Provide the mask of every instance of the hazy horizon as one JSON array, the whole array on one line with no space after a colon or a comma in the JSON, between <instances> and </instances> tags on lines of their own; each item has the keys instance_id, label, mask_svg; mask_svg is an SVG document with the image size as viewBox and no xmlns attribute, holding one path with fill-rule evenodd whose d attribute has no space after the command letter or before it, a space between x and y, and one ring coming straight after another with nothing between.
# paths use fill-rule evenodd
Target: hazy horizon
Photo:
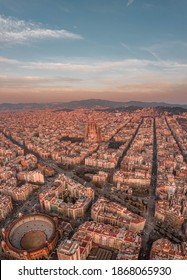
<instances>
[{"instance_id":1,"label":"hazy horizon","mask_svg":"<svg viewBox=\"0 0 187 280\"><path fill-rule=\"evenodd\" d=\"M52 103L51 104L55 103L59 104L63 103L80 102L95 100L104 101L114 102L127 103L134 102L134 103L138 102L147 103L162 103L172 105L179 105L184 106L182 105L187 105L187 103L176 103L160 101L149 101L131 100L124 101L122 100L118 100L114 99L114 100L105 99L93 98L88 99L84 98L86 99L79 99L81 100L76 99L67 101L47 102L15 102L0 102L0 105L5 104L48 104Z\"/></svg>"},{"instance_id":2,"label":"hazy horizon","mask_svg":"<svg viewBox=\"0 0 187 280\"><path fill-rule=\"evenodd\" d=\"M0 5L0 103L30 103L67 102L76 100L95 99L101 99L124 102L135 100L146 102L164 102L174 104L187 104L187 49L186 30L187 20L186 16L187 2L174 0L157 1L153 0L98 0L94 1L86 0L79 1L67 0L45 1L45 6L42 0L34 0L26 3L22 0L1 0Z\"/></svg>"}]
</instances>

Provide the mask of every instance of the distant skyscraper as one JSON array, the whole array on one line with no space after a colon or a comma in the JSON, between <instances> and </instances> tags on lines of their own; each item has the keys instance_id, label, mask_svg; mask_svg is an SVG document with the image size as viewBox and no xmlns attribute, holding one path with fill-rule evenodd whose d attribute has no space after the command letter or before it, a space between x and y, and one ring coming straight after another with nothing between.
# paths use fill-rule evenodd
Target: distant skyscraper
<instances>
[{"instance_id":1,"label":"distant skyscraper","mask_svg":"<svg viewBox=\"0 0 187 280\"><path fill-rule=\"evenodd\" d=\"M95 122L96 121L88 121L87 125L86 123L85 132L85 136L84 138L86 142L100 142L101 140L101 136L100 129Z\"/></svg>"}]
</instances>

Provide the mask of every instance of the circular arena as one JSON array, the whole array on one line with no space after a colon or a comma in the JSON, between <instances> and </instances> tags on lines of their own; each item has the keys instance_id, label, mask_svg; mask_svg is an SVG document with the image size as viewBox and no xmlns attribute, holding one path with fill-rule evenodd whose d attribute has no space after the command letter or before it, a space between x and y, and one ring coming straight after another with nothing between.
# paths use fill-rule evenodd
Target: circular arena
<instances>
[{"instance_id":1,"label":"circular arena","mask_svg":"<svg viewBox=\"0 0 187 280\"><path fill-rule=\"evenodd\" d=\"M54 219L47 215L41 214L29 214L31 215L22 216L15 220L4 233L4 242L2 246L5 253L8 254L17 259L30 259L47 258L49 254L54 248L59 238L59 233L57 223Z\"/></svg>"}]
</instances>

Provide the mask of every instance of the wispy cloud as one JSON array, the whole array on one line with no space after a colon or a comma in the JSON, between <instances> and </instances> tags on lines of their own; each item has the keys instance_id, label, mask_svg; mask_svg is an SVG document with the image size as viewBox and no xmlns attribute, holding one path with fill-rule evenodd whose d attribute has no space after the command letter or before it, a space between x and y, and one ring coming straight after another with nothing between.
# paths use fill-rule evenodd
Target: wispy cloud
<instances>
[{"instance_id":1,"label":"wispy cloud","mask_svg":"<svg viewBox=\"0 0 187 280\"><path fill-rule=\"evenodd\" d=\"M9 65L15 64L19 64L19 61L14 59L10 59L5 57L0 56L0 64L11 64Z\"/></svg>"},{"instance_id":2,"label":"wispy cloud","mask_svg":"<svg viewBox=\"0 0 187 280\"><path fill-rule=\"evenodd\" d=\"M121 43L121 46L125 48L127 51L128 49L128 52L134 55L134 53L130 47L126 44L125 43Z\"/></svg>"},{"instance_id":3,"label":"wispy cloud","mask_svg":"<svg viewBox=\"0 0 187 280\"><path fill-rule=\"evenodd\" d=\"M81 35L73 33L63 29L52 29L46 28L42 26L38 23L33 23L28 21L20 20L9 17L7 17L0 15L0 42L3 43L13 43L11 44L19 43L23 43L31 40L52 39L59 39L78 40L83 39Z\"/></svg>"},{"instance_id":4,"label":"wispy cloud","mask_svg":"<svg viewBox=\"0 0 187 280\"><path fill-rule=\"evenodd\" d=\"M158 68L158 70L162 69L163 70L172 70L187 69L187 64L185 63L181 63L173 61L152 60L140 59L124 59L126 60L106 61L101 62L97 61L89 61L85 62L77 63L70 61L66 63L62 62L30 62L26 64L24 64L20 67L27 69L46 70L62 70L69 71L92 72L97 72L111 70L123 70L123 72L126 68L128 71L135 71L139 69L144 69L148 67L150 70L150 67Z\"/></svg>"},{"instance_id":5,"label":"wispy cloud","mask_svg":"<svg viewBox=\"0 0 187 280\"><path fill-rule=\"evenodd\" d=\"M127 5L127 7L131 5L136 1L134 0L128 0Z\"/></svg>"},{"instance_id":6,"label":"wispy cloud","mask_svg":"<svg viewBox=\"0 0 187 280\"><path fill-rule=\"evenodd\" d=\"M143 60L131 59L127 59L125 60L105 61L99 62L101 61L84 61L75 63L74 61L62 62L31 62L26 65L22 65L22 68L30 69L43 70L61 70L70 71L91 72L96 72L121 69L128 68L128 71L134 70L138 67L144 67L150 63L149 61Z\"/></svg>"},{"instance_id":7,"label":"wispy cloud","mask_svg":"<svg viewBox=\"0 0 187 280\"><path fill-rule=\"evenodd\" d=\"M150 54L156 58L156 59L161 60L160 55L161 54L163 55L161 56L169 55L172 57L174 52L175 53L177 49L180 56L180 51L184 52L185 51L186 53L187 47L187 42L185 41L178 40L174 40L172 41L164 41L159 43L144 47L138 48L141 50L149 52ZM176 54L175 55L176 57Z\"/></svg>"},{"instance_id":8,"label":"wispy cloud","mask_svg":"<svg viewBox=\"0 0 187 280\"><path fill-rule=\"evenodd\" d=\"M152 90L157 83L157 89L161 83L180 83L186 80L187 72L187 63L183 63L176 61L169 60L143 59L106 60L83 58L69 58L65 60L61 59L57 62L57 58L46 58L46 60L40 61L19 61L0 56L0 65L2 65L0 73L0 91L11 88L17 90L30 88L35 89L35 87L41 90L45 89L49 91L52 88L73 88L77 90L104 90L109 89L114 91L119 90L119 85L124 85L133 84L138 89L137 83L152 84ZM144 87L147 92L150 88L148 87ZM13 76L15 72L19 76ZM130 87L128 87L128 91L130 92Z\"/></svg>"},{"instance_id":9,"label":"wispy cloud","mask_svg":"<svg viewBox=\"0 0 187 280\"><path fill-rule=\"evenodd\" d=\"M85 75L93 73L94 76L97 73L101 74L105 76L109 74L114 76L126 73L131 73L135 75L142 72L152 73L156 73L160 74L162 73L170 75L171 72L176 74L178 76L182 75L182 78L187 72L187 63L173 60L162 60L155 52L150 49L146 48L141 49L151 54L154 59L136 59L110 60L103 60L84 58L80 58L58 59L58 63L55 58L51 61L47 60L35 61L26 61L16 60L9 58L0 56L0 65L6 66L6 69L17 71L22 72L26 69L30 72L26 73L33 73L32 69L33 70L37 70L48 71L52 74L57 72L57 71L66 73L71 72L76 77L81 75ZM2 70L0 73L3 73Z\"/></svg>"},{"instance_id":10,"label":"wispy cloud","mask_svg":"<svg viewBox=\"0 0 187 280\"><path fill-rule=\"evenodd\" d=\"M162 60L159 56L155 51L153 51L155 50L150 47L144 47L139 49L142 50L148 53L157 60L161 62L164 62Z\"/></svg>"},{"instance_id":11,"label":"wispy cloud","mask_svg":"<svg viewBox=\"0 0 187 280\"><path fill-rule=\"evenodd\" d=\"M80 78L64 77L45 77L29 76L25 76L7 75L0 75L0 84L1 88L2 88L8 85L9 86L13 86L11 87L18 86L21 88L21 87L27 85L34 85L38 84L48 86L51 85L49 84L53 85L53 83L59 84L74 83L80 83L82 80Z\"/></svg>"}]
</instances>

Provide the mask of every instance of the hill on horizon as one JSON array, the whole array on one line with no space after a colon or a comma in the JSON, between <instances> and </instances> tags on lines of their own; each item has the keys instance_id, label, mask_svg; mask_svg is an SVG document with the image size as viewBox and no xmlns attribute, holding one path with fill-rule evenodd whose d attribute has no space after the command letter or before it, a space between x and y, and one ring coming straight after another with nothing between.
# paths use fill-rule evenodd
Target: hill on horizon
<instances>
[{"instance_id":1,"label":"hill on horizon","mask_svg":"<svg viewBox=\"0 0 187 280\"><path fill-rule=\"evenodd\" d=\"M187 109L187 104L181 105L183 104L171 104L163 102L151 102L133 101L123 102L98 99L88 99L84 100L79 100L67 102L63 102L43 103L1 103L0 106L0 110L11 110L32 109L47 109L45 108L52 109L69 109L86 108L90 108L101 107L106 108L137 107L143 108L150 107L168 107L173 108L175 107Z\"/></svg>"}]
</instances>

